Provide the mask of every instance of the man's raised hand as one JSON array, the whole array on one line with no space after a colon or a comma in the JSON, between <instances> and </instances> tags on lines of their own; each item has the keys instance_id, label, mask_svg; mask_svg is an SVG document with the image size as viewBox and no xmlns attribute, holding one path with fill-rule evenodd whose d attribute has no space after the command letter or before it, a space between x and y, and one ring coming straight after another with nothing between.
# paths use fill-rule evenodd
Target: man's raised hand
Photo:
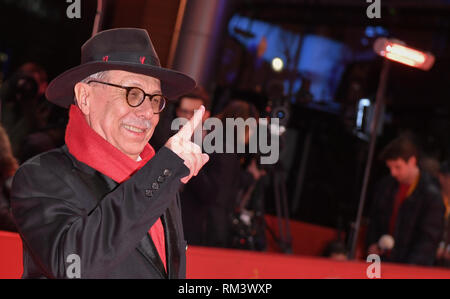
<instances>
[{"instance_id":1,"label":"man's raised hand","mask_svg":"<svg viewBox=\"0 0 450 299\"><path fill-rule=\"evenodd\" d=\"M191 142L191 138L195 130L202 122L203 115L205 111L205 107L202 105L199 110L196 110L192 118L174 135L169 139L165 145L167 147L175 153L184 160L184 164L188 167L190 171L189 175L181 179L181 182L186 183L190 180L192 176L196 176L205 163L209 160L209 156L207 154L203 154L200 147L196 143Z\"/></svg>"}]
</instances>

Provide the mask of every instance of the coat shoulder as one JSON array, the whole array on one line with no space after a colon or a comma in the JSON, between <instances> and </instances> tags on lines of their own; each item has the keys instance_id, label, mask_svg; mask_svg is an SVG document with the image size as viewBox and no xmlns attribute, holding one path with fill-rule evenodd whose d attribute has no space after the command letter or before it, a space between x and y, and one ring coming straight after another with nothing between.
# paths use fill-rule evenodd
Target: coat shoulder
<instances>
[{"instance_id":1,"label":"coat shoulder","mask_svg":"<svg viewBox=\"0 0 450 299\"><path fill-rule=\"evenodd\" d=\"M424 190L427 194L430 197L436 200L442 201L441 195L441 191L439 186L439 182L427 172L422 172L421 177L423 181L423 185L422 185Z\"/></svg>"},{"instance_id":2,"label":"coat shoulder","mask_svg":"<svg viewBox=\"0 0 450 299\"><path fill-rule=\"evenodd\" d=\"M66 145L58 148L50 150L35 156L24 162L19 168L26 168L30 166L36 166L46 168L53 168L57 165L59 167L68 168L72 168L73 164L67 153Z\"/></svg>"},{"instance_id":3,"label":"coat shoulder","mask_svg":"<svg viewBox=\"0 0 450 299\"><path fill-rule=\"evenodd\" d=\"M57 183L57 181L66 181L67 176L71 175L73 167L73 164L71 160L64 151L64 147L51 150L38 155L31 158L22 164L16 172L13 178L12 187L12 197L25 197L31 194L38 195L45 191L49 191L51 193L59 194L61 183Z\"/></svg>"}]
</instances>

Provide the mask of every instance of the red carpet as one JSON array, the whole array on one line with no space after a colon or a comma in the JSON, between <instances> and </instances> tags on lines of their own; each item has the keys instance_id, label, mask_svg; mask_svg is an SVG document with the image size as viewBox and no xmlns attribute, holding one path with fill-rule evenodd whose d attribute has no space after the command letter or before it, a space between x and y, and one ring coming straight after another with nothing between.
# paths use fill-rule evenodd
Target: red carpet
<instances>
[{"instance_id":1,"label":"red carpet","mask_svg":"<svg viewBox=\"0 0 450 299\"><path fill-rule=\"evenodd\" d=\"M364 262L342 262L319 258L294 255L285 255L274 253L261 253L249 251L233 250L189 246L187 253L187 277L194 279L206 278L211 279L219 278L236 279L242 278L246 279L255 278L267 279L290 278L367 278L366 271L369 264ZM20 238L17 234L0 231L0 278L20 278L22 271L22 244ZM444 269L409 266L381 263L381 278L445 278L450 279L450 270Z\"/></svg>"}]
</instances>

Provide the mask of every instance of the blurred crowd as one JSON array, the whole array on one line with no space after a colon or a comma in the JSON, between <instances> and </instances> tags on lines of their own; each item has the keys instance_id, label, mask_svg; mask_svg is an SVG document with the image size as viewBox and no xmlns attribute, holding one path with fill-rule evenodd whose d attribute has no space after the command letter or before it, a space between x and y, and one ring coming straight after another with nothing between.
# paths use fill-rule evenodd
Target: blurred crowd
<instances>
[{"instance_id":1,"label":"blurred crowd","mask_svg":"<svg viewBox=\"0 0 450 299\"><path fill-rule=\"evenodd\" d=\"M387 261L412 264L450 266L450 210L449 206L450 190L450 162L421 163L420 153L411 139L403 136L389 143L379 157L390 170L390 175L379 182L371 204L367 237L367 254L377 254ZM257 250L264 251L267 247L265 238L264 203L260 196L268 185L269 172L259 165L257 154L221 153L211 153L210 159L201 172L180 190L185 236L188 243L194 245ZM63 145L68 112L45 100L44 92L47 86L47 74L44 68L34 63L25 63L1 86L0 93L0 179L0 230L16 231L10 211L9 192L13 175L21 163L38 154ZM219 118L225 130L235 130L227 127L226 118L258 119L262 115L255 106L244 99L230 98L219 113L212 115L212 106L210 94L200 86L190 93L182 96L164 111L150 143L157 151L175 132L171 127L173 120L180 117L189 119L202 104L206 109L203 121L211 117ZM342 260L346 260L347 252L342 241L330 243L324 251L324 256ZM233 141L247 144L253 131L247 130L243 139ZM208 132L204 129L201 136L206 137ZM235 138L241 138L236 133Z\"/></svg>"},{"instance_id":2,"label":"blurred crowd","mask_svg":"<svg viewBox=\"0 0 450 299\"><path fill-rule=\"evenodd\" d=\"M9 193L13 176L19 165L35 155L63 145L66 119L66 113L46 100L44 94L48 83L47 72L43 67L33 62L24 64L1 85L0 94L0 177L0 230L15 231L14 223L10 211Z\"/></svg>"}]
</instances>

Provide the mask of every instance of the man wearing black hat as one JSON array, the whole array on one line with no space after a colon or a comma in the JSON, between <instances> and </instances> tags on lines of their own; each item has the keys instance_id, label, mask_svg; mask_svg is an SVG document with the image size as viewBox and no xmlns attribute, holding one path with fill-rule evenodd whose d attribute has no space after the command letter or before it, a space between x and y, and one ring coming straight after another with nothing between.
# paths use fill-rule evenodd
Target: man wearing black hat
<instances>
[{"instance_id":1,"label":"man wearing black hat","mask_svg":"<svg viewBox=\"0 0 450 299\"><path fill-rule=\"evenodd\" d=\"M12 190L12 211L23 242L23 278L184 278L186 243L183 234L178 193L179 186L195 176L209 158L190 140L195 127L201 123L204 107L196 112L193 118L156 153L148 143L159 120L159 114L164 108L167 100L187 92L195 87L195 81L186 75L161 67L156 53L146 31L141 29L123 28L100 32L85 43L81 51L81 64L61 74L49 84L46 95L51 102L70 109L64 146L33 158L22 165L15 175Z\"/></svg>"}]
</instances>

